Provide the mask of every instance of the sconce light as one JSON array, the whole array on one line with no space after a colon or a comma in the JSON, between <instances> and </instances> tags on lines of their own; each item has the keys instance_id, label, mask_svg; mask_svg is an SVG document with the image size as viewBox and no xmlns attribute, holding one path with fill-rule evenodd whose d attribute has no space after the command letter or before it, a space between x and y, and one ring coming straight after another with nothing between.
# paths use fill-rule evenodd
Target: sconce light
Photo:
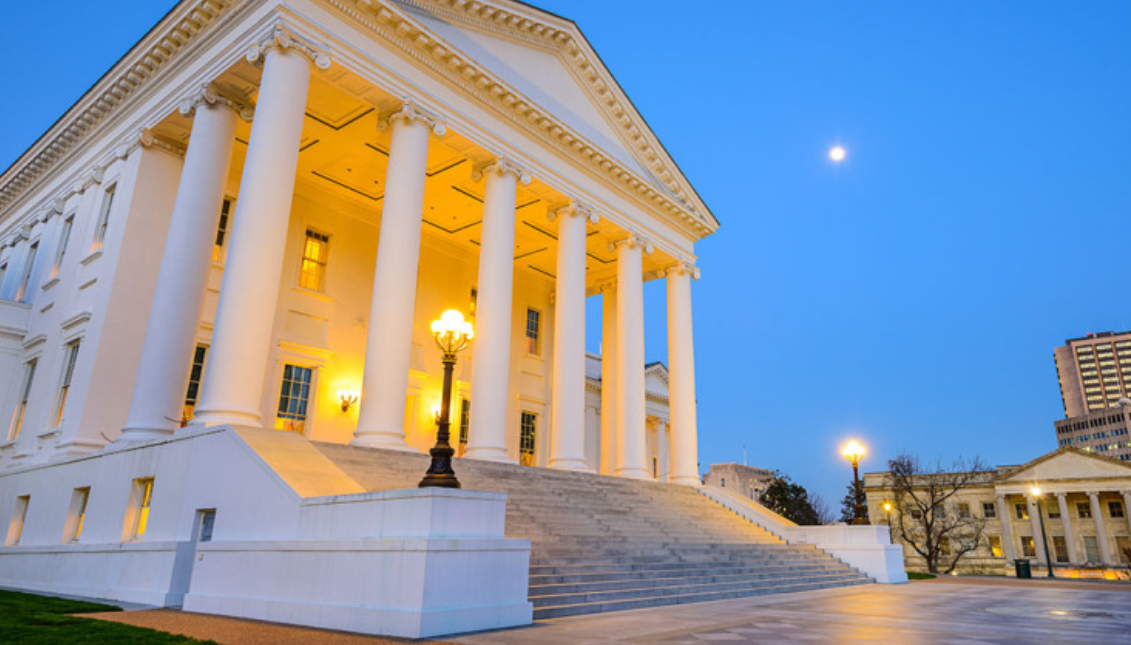
<instances>
[{"instance_id":1,"label":"sconce light","mask_svg":"<svg viewBox=\"0 0 1131 645\"><path fill-rule=\"evenodd\" d=\"M440 405L434 405L432 409L434 419L436 424L439 424L441 417L441 409Z\"/></svg>"},{"instance_id":2,"label":"sconce light","mask_svg":"<svg viewBox=\"0 0 1131 645\"><path fill-rule=\"evenodd\" d=\"M342 412L348 412L352 406L358 402L359 398L359 393L355 391L343 390L339 391L341 405Z\"/></svg>"}]
</instances>

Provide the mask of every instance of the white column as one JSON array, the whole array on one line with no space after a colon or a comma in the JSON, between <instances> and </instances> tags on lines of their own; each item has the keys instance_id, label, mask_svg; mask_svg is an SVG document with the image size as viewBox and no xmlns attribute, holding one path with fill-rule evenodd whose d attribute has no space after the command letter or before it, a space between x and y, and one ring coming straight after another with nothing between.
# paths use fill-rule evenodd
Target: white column
<instances>
[{"instance_id":1,"label":"white column","mask_svg":"<svg viewBox=\"0 0 1131 645\"><path fill-rule=\"evenodd\" d=\"M567 206L555 210L552 216L559 220L556 289L554 327L551 447L550 468L588 472L589 468L585 460L585 343L586 339L585 316L586 281L586 222L597 222L596 214L575 202Z\"/></svg>"},{"instance_id":2,"label":"white column","mask_svg":"<svg viewBox=\"0 0 1131 645\"><path fill-rule=\"evenodd\" d=\"M617 365L617 460L616 475L624 477L646 479L650 478L650 472L646 465L646 447L645 424L646 420L645 385L643 275L643 254L646 249L646 242L634 234L615 243L617 255L617 329L616 337Z\"/></svg>"},{"instance_id":3,"label":"white column","mask_svg":"<svg viewBox=\"0 0 1131 645\"><path fill-rule=\"evenodd\" d=\"M181 106L181 113L194 119L150 312L127 422L118 441L145 440L169 435L179 426L211 262L216 233L228 177L238 113L248 109L220 96L212 87L205 85L198 95Z\"/></svg>"},{"instance_id":4,"label":"white column","mask_svg":"<svg viewBox=\"0 0 1131 645\"><path fill-rule=\"evenodd\" d=\"M478 282L475 338L472 350L472 394L475 398L466 457L491 461L514 462L508 455L506 444L506 427L510 370L513 273L515 234L515 214L517 182L528 184L530 179L526 172L503 156L475 169L472 178L486 177Z\"/></svg>"},{"instance_id":5,"label":"white column","mask_svg":"<svg viewBox=\"0 0 1131 645\"><path fill-rule=\"evenodd\" d=\"M601 414L600 418L601 452L600 473L606 475L615 475L617 438L616 403L617 394L616 381L616 340L617 318L617 300L615 282L602 286L602 315Z\"/></svg>"},{"instance_id":6,"label":"white column","mask_svg":"<svg viewBox=\"0 0 1131 645\"><path fill-rule=\"evenodd\" d=\"M445 132L444 126L406 102L395 112L378 123L380 127L392 126L375 271L367 333L365 364L358 422L353 445L407 450L404 428L416 295L416 278L418 268L430 128L440 136Z\"/></svg>"},{"instance_id":7,"label":"white column","mask_svg":"<svg viewBox=\"0 0 1131 645\"><path fill-rule=\"evenodd\" d=\"M660 482L668 482L670 479L670 470L668 464L668 457L669 453L668 444L669 435L668 431L668 423L663 420L656 421L657 441L657 454L658 470L657 477Z\"/></svg>"},{"instance_id":8,"label":"white column","mask_svg":"<svg viewBox=\"0 0 1131 645\"><path fill-rule=\"evenodd\" d=\"M1100 552L1102 565L1114 565L1105 522L1103 518L1102 509L1099 502L1099 492L1088 492L1089 501L1095 528L1096 538Z\"/></svg>"},{"instance_id":9,"label":"white column","mask_svg":"<svg viewBox=\"0 0 1131 645\"><path fill-rule=\"evenodd\" d=\"M667 270L667 297L669 361L669 386L671 429L673 448L673 467L671 482L696 486L700 484L697 450L697 407L695 386L692 318L691 279L698 279L698 269L686 263L681 262Z\"/></svg>"},{"instance_id":10,"label":"white column","mask_svg":"<svg viewBox=\"0 0 1131 645\"><path fill-rule=\"evenodd\" d=\"M1016 557L1016 545L1012 529L1012 516L1005 495L999 494L995 496L1002 537L1003 553L1007 561L1007 566L1012 564L1012 562Z\"/></svg>"},{"instance_id":11,"label":"white column","mask_svg":"<svg viewBox=\"0 0 1131 645\"><path fill-rule=\"evenodd\" d=\"M1040 504L1040 500L1036 500L1029 496L1025 496L1028 506L1029 516L1037 564L1044 564L1046 561L1046 554L1043 541L1038 513L1042 511Z\"/></svg>"},{"instance_id":12,"label":"white column","mask_svg":"<svg viewBox=\"0 0 1131 645\"><path fill-rule=\"evenodd\" d=\"M275 44L266 50L257 103L257 110L250 135L216 317L208 369L195 421L206 425L233 424L260 426L260 409L266 364L269 353L292 202L310 73L309 62L302 54Z\"/></svg>"},{"instance_id":13,"label":"white column","mask_svg":"<svg viewBox=\"0 0 1131 645\"><path fill-rule=\"evenodd\" d=\"M1126 519L1129 525L1129 529L1131 529L1131 491L1123 491L1122 494L1124 513Z\"/></svg>"},{"instance_id":14,"label":"white column","mask_svg":"<svg viewBox=\"0 0 1131 645\"><path fill-rule=\"evenodd\" d=\"M1081 562L1077 553L1075 539L1072 527L1068 504L1066 498L1068 493L1059 492L1054 495L1056 495L1063 531L1068 553L1069 563L1074 564L1080 564Z\"/></svg>"}]
</instances>

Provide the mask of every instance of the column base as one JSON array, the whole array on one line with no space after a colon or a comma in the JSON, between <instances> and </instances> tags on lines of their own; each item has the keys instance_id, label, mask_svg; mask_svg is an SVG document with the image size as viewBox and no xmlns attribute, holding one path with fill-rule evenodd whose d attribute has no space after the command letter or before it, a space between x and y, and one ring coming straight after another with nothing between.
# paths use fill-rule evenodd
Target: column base
<instances>
[{"instance_id":1,"label":"column base","mask_svg":"<svg viewBox=\"0 0 1131 645\"><path fill-rule=\"evenodd\" d=\"M669 477L669 483L692 486L701 486L702 484L701 480L697 477L691 476L673 476L675 475Z\"/></svg>"},{"instance_id":2,"label":"column base","mask_svg":"<svg viewBox=\"0 0 1131 645\"><path fill-rule=\"evenodd\" d=\"M564 458L560 459L551 459L548 468L566 471L581 472L585 472L590 473L594 472L583 459Z\"/></svg>"},{"instance_id":3,"label":"column base","mask_svg":"<svg viewBox=\"0 0 1131 645\"><path fill-rule=\"evenodd\" d=\"M647 470L643 468L618 468L616 471L616 476L624 478L643 480L654 480L653 478Z\"/></svg>"},{"instance_id":4,"label":"column base","mask_svg":"<svg viewBox=\"0 0 1131 645\"><path fill-rule=\"evenodd\" d=\"M407 452L417 452L408 445L402 430L398 429L393 430L382 429L380 430L359 430L354 432L354 438L348 445L358 447L392 450Z\"/></svg>"},{"instance_id":5,"label":"column base","mask_svg":"<svg viewBox=\"0 0 1131 645\"><path fill-rule=\"evenodd\" d=\"M197 426L211 427L221 425L241 426L259 428L263 428L258 411L220 410L198 409L190 425Z\"/></svg>"},{"instance_id":6,"label":"column base","mask_svg":"<svg viewBox=\"0 0 1131 645\"><path fill-rule=\"evenodd\" d=\"M510 458L505 449L496 447L469 447L462 458L511 464L517 464L516 460Z\"/></svg>"},{"instance_id":7,"label":"column base","mask_svg":"<svg viewBox=\"0 0 1131 645\"><path fill-rule=\"evenodd\" d=\"M127 443L169 438L174 434L175 430L171 428L163 428L151 426L127 426L122 428L121 433L112 443Z\"/></svg>"}]
</instances>

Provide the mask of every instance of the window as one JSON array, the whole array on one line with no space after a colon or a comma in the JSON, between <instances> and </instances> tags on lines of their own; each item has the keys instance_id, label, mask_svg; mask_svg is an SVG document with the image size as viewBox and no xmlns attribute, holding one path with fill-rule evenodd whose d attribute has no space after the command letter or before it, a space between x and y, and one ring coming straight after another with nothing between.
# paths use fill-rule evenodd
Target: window
<instances>
[{"instance_id":1,"label":"window","mask_svg":"<svg viewBox=\"0 0 1131 645\"><path fill-rule=\"evenodd\" d=\"M62 266L70 236L73 229L74 215L65 220L62 226L51 272L51 277L57 276Z\"/></svg>"},{"instance_id":2,"label":"window","mask_svg":"<svg viewBox=\"0 0 1131 645\"><path fill-rule=\"evenodd\" d=\"M1076 503L1078 517L1082 519L1088 519L1092 518L1091 508L1089 503L1085 502L1078 502Z\"/></svg>"},{"instance_id":3,"label":"window","mask_svg":"<svg viewBox=\"0 0 1131 645\"><path fill-rule=\"evenodd\" d=\"M950 539L946 536L942 536L939 540L939 551L941 555L945 556L949 556L951 554Z\"/></svg>"},{"instance_id":4,"label":"window","mask_svg":"<svg viewBox=\"0 0 1131 645\"><path fill-rule=\"evenodd\" d=\"M63 372L57 399L56 410L52 427L60 427L62 423L64 411L78 353L80 344L80 340L75 340L65 346Z\"/></svg>"},{"instance_id":5,"label":"window","mask_svg":"<svg viewBox=\"0 0 1131 645\"><path fill-rule=\"evenodd\" d=\"M923 514L920 509L911 509L910 514L913 520L918 521L922 520Z\"/></svg>"},{"instance_id":6,"label":"window","mask_svg":"<svg viewBox=\"0 0 1131 645\"><path fill-rule=\"evenodd\" d=\"M1051 537L1054 549L1055 557L1057 563L1069 563L1067 544L1064 536L1053 536Z\"/></svg>"},{"instance_id":7,"label":"window","mask_svg":"<svg viewBox=\"0 0 1131 645\"><path fill-rule=\"evenodd\" d=\"M205 345L196 345L194 352L181 420L181 428L194 418L195 407L198 401L200 388L207 350Z\"/></svg>"},{"instance_id":8,"label":"window","mask_svg":"<svg viewBox=\"0 0 1131 645\"><path fill-rule=\"evenodd\" d=\"M1131 539L1127 536L1115 536L1117 555L1120 563L1126 565L1131 563Z\"/></svg>"},{"instance_id":9,"label":"window","mask_svg":"<svg viewBox=\"0 0 1131 645\"><path fill-rule=\"evenodd\" d=\"M313 368L303 367L286 363L284 372L275 426L277 429L302 434L307 416L307 411L313 374Z\"/></svg>"},{"instance_id":10,"label":"window","mask_svg":"<svg viewBox=\"0 0 1131 645\"><path fill-rule=\"evenodd\" d=\"M524 411L521 414L520 439L520 465L532 466L534 462L536 434L537 414Z\"/></svg>"},{"instance_id":11,"label":"window","mask_svg":"<svg viewBox=\"0 0 1131 645\"><path fill-rule=\"evenodd\" d=\"M1045 509L1048 519L1059 519L1060 517L1059 505L1054 503L1055 504L1046 504Z\"/></svg>"},{"instance_id":12,"label":"window","mask_svg":"<svg viewBox=\"0 0 1131 645\"><path fill-rule=\"evenodd\" d=\"M526 325L525 329L526 345L526 353L540 356L540 329L541 313L537 310L528 308L526 316Z\"/></svg>"},{"instance_id":13,"label":"window","mask_svg":"<svg viewBox=\"0 0 1131 645\"><path fill-rule=\"evenodd\" d=\"M223 199L213 251L213 261L218 262L223 262L225 255L225 245L230 223L232 211L232 200L228 198Z\"/></svg>"},{"instance_id":14,"label":"window","mask_svg":"<svg viewBox=\"0 0 1131 645\"><path fill-rule=\"evenodd\" d=\"M18 302L24 302L27 298L29 285L31 279L38 250L38 242L31 244L26 258L22 276L17 291L15 299Z\"/></svg>"},{"instance_id":15,"label":"window","mask_svg":"<svg viewBox=\"0 0 1131 645\"><path fill-rule=\"evenodd\" d=\"M964 502L957 504L957 514L959 518L964 519L969 519L971 516L969 504Z\"/></svg>"},{"instance_id":16,"label":"window","mask_svg":"<svg viewBox=\"0 0 1131 645\"><path fill-rule=\"evenodd\" d=\"M1124 518L1125 516L1123 505L1117 501L1108 502L1109 516L1114 519L1119 518Z\"/></svg>"},{"instance_id":17,"label":"window","mask_svg":"<svg viewBox=\"0 0 1131 645\"><path fill-rule=\"evenodd\" d=\"M989 547L992 557L998 558L1003 557L1002 545L1000 536L988 536L988 541Z\"/></svg>"},{"instance_id":18,"label":"window","mask_svg":"<svg viewBox=\"0 0 1131 645\"><path fill-rule=\"evenodd\" d=\"M470 421L471 405L471 400L468 396L461 400L458 444L461 457L466 450L466 445L468 441Z\"/></svg>"},{"instance_id":19,"label":"window","mask_svg":"<svg viewBox=\"0 0 1131 645\"><path fill-rule=\"evenodd\" d=\"M198 542L211 542L212 540L216 513L215 509L200 510L200 532L198 538Z\"/></svg>"},{"instance_id":20,"label":"window","mask_svg":"<svg viewBox=\"0 0 1131 645\"><path fill-rule=\"evenodd\" d=\"M315 291L324 291L328 251L329 236L307 228L305 237L299 282L299 286Z\"/></svg>"},{"instance_id":21,"label":"window","mask_svg":"<svg viewBox=\"0 0 1131 645\"><path fill-rule=\"evenodd\" d=\"M1016 519L1023 520L1029 519L1027 507L1026 503L1015 503L1015 511Z\"/></svg>"},{"instance_id":22,"label":"window","mask_svg":"<svg viewBox=\"0 0 1131 645\"><path fill-rule=\"evenodd\" d=\"M0 287L2 287L4 279L6 276L8 267L8 263L6 262L0 265Z\"/></svg>"},{"instance_id":23,"label":"window","mask_svg":"<svg viewBox=\"0 0 1131 645\"><path fill-rule=\"evenodd\" d=\"M983 517L987 519L996 519L996 505L992 502L982 502Z\"/></svg>"},{"instance_id":24,"label":"window","mask_svg":"<svg viewBox=\"0 0 1131 645\"><path fill-rule=\"evenodd\" d=\"M1022 535L1020 538L1024 557L1028 557L1032 558L1036 557L1035 546L1033 538L1034 537Z\"/></svg>"},{"instance_id":25,"label":"window","mask_svg":"<svg viewBox=\"0 0 1131 645\"><path fill-rule=\"evenodd\" d=\"M140 540L146 534L154 482L153 477L134 479L127 515L127 523L126 540Z\"/></svg>"},{"instance_id":26,"label":"window","mask_svg":"<svg viewBox=\"0 0 1131 645\"><path fill-rule=\"evenodd\" d=\"M98 218L96 222L91 248L92 253L102 248L109 223L109 219L116 189L116 185L111 185L105 190Z\"/></svg>"},{"instance_id":27,"label":"window","mask_svg":"<svg viewBox=\"0 0 1131 645\"><path fill-rule=\"evenodd\" d=\"M722 477L720 481L720 486L721 488L725 488L725 481L726 483L725 477Z\"/></svg>"},{"instance_id":28,"label":"window","mask_svg":"<svg viewBox=\"0 0 1131 645\"><path fill-rule=\"evenodd\" d=\"M5 544L8 546L15 546L19 544L28 509L30 502L30 495L22 495L17 498L12 517L10 521L8 532Z\"/></svg>"},{"instance_id":29,"label":"window","mask_svg":"<svg viewBox=\"0 0 1131 645\"><path fill-rule=\"evenodd\" d=\"M1082 536L1085 553L1085 560L1089 563L1100 563L1101 559L1097 540L1096 536Z\"/></svg>"},{"instance_id":30,"label":"window","mask_svg":"<svg viewBox=\"0 0 1131 645\"><path fill-rule=\"evenodd\" d=\"M22 384L20 398L13 415L12 421L7 438L10 441L16 439L20 432L28 403L37 365L37 359L32 359L25 364L24 377Z\"/></svg>"},{"instance_id":31,"label":"window","mask_svg":"<svg viewBox=\"0 0 1131 645\"><path fill-rule=\"evenodd\" d=\"M65 531L64 541L70 543L78 542L82 534L88 500L90 491L90 487L74 488L67 524Z\"/></svg>"}]
</instances>

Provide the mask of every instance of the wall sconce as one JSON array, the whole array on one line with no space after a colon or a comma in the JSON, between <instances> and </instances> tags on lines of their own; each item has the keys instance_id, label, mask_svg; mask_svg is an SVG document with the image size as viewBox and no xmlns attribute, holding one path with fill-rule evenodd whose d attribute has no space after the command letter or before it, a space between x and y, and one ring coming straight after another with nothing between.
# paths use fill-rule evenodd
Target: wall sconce
<instances>
[{"instance_id":1,"label":"wall sconce","mask_svg":"<svg viewBox=\"0 0 1131 645\"><path fill-rule=\"evenodd\" d=\"M358 402L359 398L359 393L355 391L345 390L338 391L341 404L341 408L343 412L348 412L352 406Z\"/></svg>"},{"instance_id":2,"label":"wall sconce","mask_svg":"<svg viewBox=\"0 0 1131 645\"><path fill-rule=\"evenodd\" d=\"M432 409L433 416L436 424L439 424L441 417L441 409L440 405L434 405Z\"/></svg>"}]
</instances>

